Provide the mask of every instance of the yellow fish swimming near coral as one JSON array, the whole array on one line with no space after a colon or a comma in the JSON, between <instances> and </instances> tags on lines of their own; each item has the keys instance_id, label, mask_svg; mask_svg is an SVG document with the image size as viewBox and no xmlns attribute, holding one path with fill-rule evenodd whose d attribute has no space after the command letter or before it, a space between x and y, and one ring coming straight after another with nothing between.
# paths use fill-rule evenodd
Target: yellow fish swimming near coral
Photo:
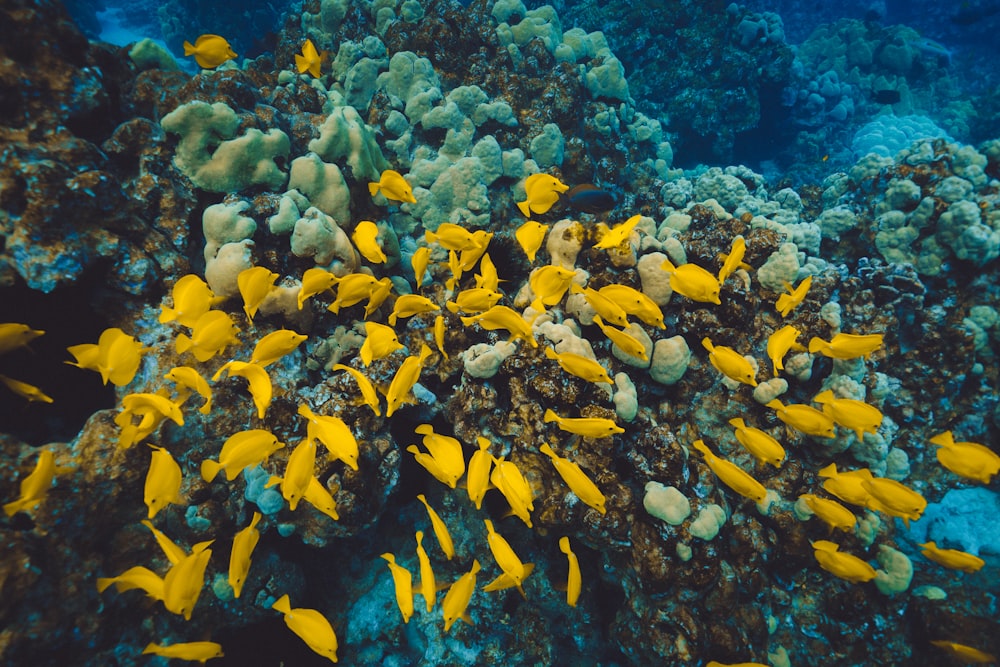
<instances>
[{"instance_id":1,"label":"yellow fish swimming near coral","mask_svg":"<svg viewBox=\"0 0 1000 667\"><path fill-rule=\"evenodd\" d=\"M199 66L205 69L213 69L227 61L236 58L237 54L226 39L218 35L212 34L202 34L196 40L194 44L184 40L183 47L185 56L193 56Z\"/></svg>"},{"instance_id":2,"label":"yellow fish swimming near coral","mask_svg":"<svg viewBox=\"0 0 1000 667\"><path fill-rule=\"evenodd\" d=\"M318 52L311 39L306 39L301 48L301 54L295 54L294 58L297 70L301 74L307 72L312 76L316 78L320 77L321 73L321 65L327 54L327 51Z\"/></svg>"}]
</instances>

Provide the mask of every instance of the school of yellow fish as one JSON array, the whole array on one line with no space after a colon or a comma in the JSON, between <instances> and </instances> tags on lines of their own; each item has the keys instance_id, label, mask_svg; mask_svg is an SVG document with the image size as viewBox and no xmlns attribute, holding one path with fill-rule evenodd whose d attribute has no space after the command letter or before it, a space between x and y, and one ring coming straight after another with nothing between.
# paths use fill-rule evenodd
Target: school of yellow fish
<instances>
[{"instance_id":1,"label":"school of yellow fish","mask_svg":"<svg viewBox=\"0 0 1000 667\"><path fill-rule=\"evenodd\" d=\"M645 344L629 331L631 317L650 327L665 328L662 309L638 290L616 283L596 290L579 282L577 272L553 264L534 267L528 280L532 298L527 315L501 304L500 277L487 251L492 235L446 222L430 233L412 260L418 290L425 279L433 243L448 250L449 298L443 305L419 293L396 295L385 324L370 319L393 294L391 281L362 272L339 276L319 267L306 270L296 299L299 310L316 297L333 294L326 309L335 314L364 302L365 340L358 355L362 368L337 363L331 370L347 372L357 384L359 400L379 416L389 417L414 399L412 389L435 354L427 344L403 359L387 387L377 388L363 369L403 348L394 328L407 318L446 309L461 314L462 326L505 331L511 340L538 347L531 325L537 315L559 305L568 293L582 295L595 311L594 322L611 343L629 355L647 359ZM200 277L186 274L173 285L168 303L162 306L159 322L176 327L175 350L191 364L171 368L158 392L125 394L115 421L120 429L118 445L124 449L146 441L152 453L143 491L149 529L171 565L161 574L138 564L117 576L97 578L97 589L142 590L170 611L189 620L202 590L214 540L182 548L151 523L170 504L184 504L182 471L168 450L148 441L167 419L182 427L189 400L196 395L202 415L212 412L212 384L242 378L259 419L264 419L273 395L268 366L296 350L308 337L283 328L259 338L248 359L227 359L207 380L206 364L240 343L238 322ZM479 510L487 492L494 489L504 496L513 514L531 528L534 492L515 462L490 454L491 441L481 436L467 464L464 443L423 423L414 430L421 443L405 447L421 467L451 490L462 482L470 501ZM317 447L357 471L360 446L350 426L337 416L317 414L304 402L298 408L306 434L287 454L281 475L272 475L266 485L277 486L292 511L303 501L337 521L336 498L316 477ZM861 438L877 432L883 417L876 407L825 390L812 399L821 407L770 400L767 404L787 427L816 438L834 438L839 427ZM928 502L919 493L892 479L876 477L867 469L840 471L832 464L818 471L823 491L843 502L908 521L919 520ZM68 347L72 365L99 373L103 382L124 388L135 376L148 349L120 328L104 330L97 342ZM765 349L777 377L790 350L840 359L867 357L882 347L882 335L838 333L829 341L814 337L805 347L796 342L800 332L790 323L768 336ZM230 434L215 459L201 461L202 480L211 484L222 470L230 483L245 469L262 464L287 446L264 428ZM736 236L718 275L694 264L661 264L674 292L696 302L721 305L721 284L738 269L753 270L743 262L745 240ZM1000 469L1000 456L981 444L957 441L949 430L930 438L941 466L965 479L986 484ZM431 613L439 588L420 531L415 531L415 552L419 565L419 583L392 553L384 553L404 623L414 614L414 596L420 594ZM338 642L332 624L317 610L292 607L286 594L271 606L312 650L336 663ZM484 519L484 541L500 572L482 591L516 588L521 593L534 565L523 562L491 520ZM690 443L726 488L759 504L768 502L768 490L749 472L711 450L700 438ZM572 493L602 516L606 513L604 494L581 467L546 442L537 447ZM875 568L828 539L812 542L819 567L848 582L866 582L876 577ZM42 451L34 470L21 479L19 497L3 506L8 516L41 504L57 473L51 452ZM228 569L234 596L238 599L251 567L261 515L255 511L248 525L233 536ZM743 353L703 337L710 365L732 382L757 387L757 367ZM787 454L777 438L733 416L734 438L760 463L780 468ZM468 572L449 585L440 606L446 633L458 619L472 623L467 611L482 567L476 558ZM543 421L574 437L609 438L626 431L612 419L561 415L547 407ZM260 265L241 272L237 280L248 325L281 276ZM535 174L525 182L526 199L516 204L525 217L548 211L568 187L549 174ZM607 369L593 359L545 346L542 354L565 372L589 382L612 385ZM807 492L798 500L832 529L851 532L858 521L852 511L835 500ZM223 655L221 647L209 641L164 646L151 642L142 652L200 661ZM193 45L184 43L202 67L214 67L235 56L223 38L205 34ZM945 567L973 573L985 564L978 556L922 543L924 556ZM400 173L387 169L368 191L394 202L416 202L412 189ZM373 265L386 262L375 222L361 221L351 236L363 257ZM639 215L613 227L599 226L592 240L595 248L613 250L631 242ZM16 323L0 324L0 355L25 347L44 332ZM549 228L529 219L513 235L532 264ZM574 607L583 589L580 566L566 536L558 542L569 563L566 602ZM448 560L456 553L447 525L421 494L438 545ZM808 294L809 277L779 296L774 307L787 318ZM52 401L40 389L0 375L0 382L28 401ZM323 58L308 41L296 60L299 70L317 76ZM436 315L432 337L438 353L447 358L443 316ZM474 287L453 292L464 274L478 268ZM961 656L978 650L941 639L941 646Z\"/></svg>"}]
</instances>

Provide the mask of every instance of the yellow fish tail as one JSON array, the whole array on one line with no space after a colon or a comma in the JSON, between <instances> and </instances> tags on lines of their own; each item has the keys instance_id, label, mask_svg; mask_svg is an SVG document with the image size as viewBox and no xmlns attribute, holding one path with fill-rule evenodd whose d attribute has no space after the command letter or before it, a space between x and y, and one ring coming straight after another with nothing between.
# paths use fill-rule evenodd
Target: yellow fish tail
<instances>
[{"instance_id":1,"label":"yellow fish tail","mask_svg":"<svg viewBox=\"0 0 1000 667\"><path fill-rule=\"evenodd\" d=\"M291 613L291 610L289 596L286 594L276 600L271 606L271 608L283 614L287 614Z\"/></svg>"},{"instance_id":2,"label":"yellow fish tail","mask_svg":"<svg viewBox=\"0 0 1000 667\"><path fill-rule=\"evenodd\" d=\"M222 467L221 463L207 459L202 461L200 471L203 478L207 483L213 481Z\"/></svg>"},{"instance_id":3,"label":"yellow fish tail","mask_svg":"<svg viewBox=\"0 0 1000 667\"><path fill-rule=\"evenodd\" d=\"M188 41L183 41L184 55L189 56L195 53L196 47Z\"/></svg>"},{"instance_id":4,"label":"yellow fish tail","mask_svg":"<svg viewBox=\"0 0 1000 667\"><path fill-rule=\"evenodd\" d=\"M369 182L368 187L371 196L375 196L378 192L380 188L380 184L376 182Z\"/></svg>"}]
</instances>

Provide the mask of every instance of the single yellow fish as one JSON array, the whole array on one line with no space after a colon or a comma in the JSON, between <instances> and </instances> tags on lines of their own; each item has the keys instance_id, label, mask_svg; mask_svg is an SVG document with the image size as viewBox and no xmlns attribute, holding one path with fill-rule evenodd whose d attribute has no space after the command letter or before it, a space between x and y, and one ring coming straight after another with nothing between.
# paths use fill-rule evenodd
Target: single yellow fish
<instances>
[{"instance_id":1,"label":"single yellow fish","mask_svg":"<svg viewBox=\"0 0 1000 667\"><path fill-rule=\"evenodd\" d=\"M993 476L1000 472L1000 456L984 445L972 442L955 442L951 431L946 431L930 438L929 442L937 446L936 457L940 464L952 472L965 478L989 484Z\"/></svg>"},{"instance_id":2,"label":"single yellow fish","mask_svg":"<svg viewBox=\"0 0 1000 667\"><path fill-rule=\"evenodd\" d=\"M289 504L289 508L294 511L299 503L304 497L311 480L314 476L316 453L316 444L312 438L307 437L298 444L290 455L286 463L285 473L283 477L272 476L266 484L265 489L279 484L282 495Z\"/></svg>"},{"instance_id":3,"label":"single yellow fish","mask_svg":"<svg viewBox=\"0 0 1000 667\"><path fill-rule=\"evenodd\" d=\"M721 287L718 279L702 267L689 263L676 268L670 260L664 260L660 267L670 275L670 286L673 291L694 301L708 303L721 304L719 296Z\"/></svg>"},{"instance_id":4,"label":"single yellow fish","mask_svg":"<svg viewBox=\"0 0 1000 667\"><path fill-rule=\"evenodd\" d=\"M764 405L775 410L776 416L787 425L803 433L818 437L835 438L834 421L828 415L807 405L801 404L784 404L778 399L774 399Z\"/></svg>"},{"instance_id":5,"label":"single yellow fish","mask_svg":"<svg viewBox=\"0 0 1000 667\"><path fill-rule=\"evenodd\" d=\"M543 242L549 226L529 219L515 230L515 238L531 263L535 261L536 255Z\"/></svg>"},{"instance_id":6,"label":"single yellow fish","mask_svg":"<svg viewBox=\"0 0 1000 667\"><path fill-rule=\"evenodd\" d=\"M872 510L885 513L902 519L908 529L910 520L919 520L927 505L926 499L920 494L901 483L895 480L887 478L874 478L862 482L862 486L869 494L867 501L867 507Z\"/></svg>"},{"instance_id":7,"label":"single yellow fish","mask_svg":"<svg viewBox=\"0 0 1000 667\"><path fill-rule=\"evenodd\" d=\"M211 390L207 382L196 369L188 366L179 366L171 369L163 378L175 382L175 390L177 394L175 401L179 405L184 403L196 391L205 401L198 411L206 415L210 413L212 408L212 399Z\"/></svg>"},{"instance_id":8,"label":"single yellow fish","mask_svg":"<svg viewBox=\"0 0 1000 667\"><path fill-rule=\"evenodd\" d=\"M416 497L424 506L431 521L433 531L442 550L447 559L450 560L455 556L454 543L445 523L434 509L430 505L423 494L418 494Z\"/></svg>"},{"instance_id":9,"label":"single yellow fish","mask_svg":"<svg viewBox=\"0 0 1000 667\"><path fill-rule=\"evenodd\" d=\"M31 402L38 402L50 404L54 402L54 399L46 394L37 386L0 374L0 382L4 385L12 392Z\"/></svg>"},{"instance_id":10,"label":"single yellow fish","mask_svg":"<svg viewBox=\"0 0 1000 667\"><path fill-rule=\"evenodd\" d=\"M560 551L567 555L568 563L568 578L566 587L567 603L570 607L575 607L578 601L582 588L582 577L578 559L575 553L572 551L568 537L564 536L559 539L559 545Z\"/></svg>"},{"instance_id":11,"label":"single yellow fish","mask_svg":"<svg viewBox=\"0 0 1000 667\"><path fill-rule=\"evenodd\" d=\"M413 294L406 294L398 296L391 313L388 317L389 326L395 326L399 318L407 318L418 314L440 310L440 307L428 298L421 295Z\"/></svg>"},{"instance_id":12,"label":"single yellow fish","mask_svg":"<svg viewBox=\"0 0 1000 667\"><path fill-rule=\"evenodd\" d=\"M233 360L222 365L213 376L213 382L217 381L225 374L246 378L248 382L249 392L257 410L258 418L263 419L273 397L273 389L270 377L266 370L258 364Z\"/></svg>"},{"instance_id":13,"label":"single yellow fish","mask_svg":"<svg viewBox=\"0 0 1000 667\"><path fill-rule=\"evenodd\" d=\"M468 465L467 484L467 492L471 501L475 504L477 510L481 508L482 501L490 484L490 475L493 459L489 451L490 441L479 435L476 440L479 448L470 458Z\"/></svg>"},{"instance_id":14,"label":"single yellow fish","mask_svg":"<svg viewBox=\"0 0 1000 667\"><path fill-rule=\"evenodd\" d=\"M798 329L790 325L785 325L771 334L768 338L766 348L767 355L772 361L774 376L778 377L779 371L783 370L783 360L786 354L792 349L799 351L805 351L804 347L795 341L801 333Z\"/></svg>"},{"instance_id":15,"label":"single yellow fish","mask_svg":"<svg viewBox=\"0 0 1000 667\"><path fill-rule=\"evenodd\" d=\"M375 387L369 379L360 371L351 367L341 364L334 364L331 368L332 371L344 370L354 378L358 385L362 396L362 402L370 407L376 416L381 416L380 403Z\"/></svg>"},{"instance_id":16,"label":"single yellow fish","mask_svg":"<svg viewBox=\"0 0 1000 667\"><path fill-rule=\"evenodd\" d=\"M320 441L334 457L342 461L354 470L358 470L359 447L357 441L350 428L341 418L335 416L319 415L313 412L307 404L301 403L298 409L298 414L307 420L307 439Z\"/></svg>"},{"instance_id":17,"label":"single yellow fish","mask_svg":"<svg viewBox=\"0 0 1000 667\"><path fill-rule=\"evenodd\" d=\"M466 611L476 585L476 575L481 569L478 560L474 560L471 570L463 575L451 585L446 594L442 606L445 632L448 632L453 624L459 619L461 619L472 626L472 622Z\"/></svg>"},{"instance_id":18,"label":"single yellow fish","mask_svg":"<svg viewBox=\"0 0 1000 667\"><path fill-rule=\"evenodd\" d=\"M735 427L734 436L760 463L767 463L779 469L786 454L781 444L769 434L759 429L747 426L742 418L729 419L729 424Z\"/></svg>"},{"instance_id":19,"label":"single yellow fish","mask_svg":"<svg viewBox=\"0 0 1000 667\"><path fill-rule=\"evenodd\" d=\"M139 342L119 328L107 328L101 334L97 344L81 344L68 347L67 350L76 358L76 362L65 363L101 373L103 384L110 382L119 388L131 382L138 370L142 355L147 351Z\"/></svg>"},{"instance_id":20,"label":"single yellow fish","mask_svg":"<svg viewBox=\"0 0 1000 667\"><path fill-rule=\"evenodd\" d=\"M608 339L623 352L628 356L635 357L647 362L649 358L644 342L626 331L617 329L605 323L599 315L594 315L594 322ZM637 325L630 325L630 328Z\"/></svg>"},{"instance_id":21,"label":"single yellow fish","mask_svg":"<svg viewBox=\"0 0 1000 667\"><path fill-rule=\"evenodd\" d=\"M432 353L429 347L425 344L421 344L420 354L408 356L402 363L394 375L389 387L384 393L387 403L386 417L390 417L405 403L413 403L412 389L419 379L424 364Z\"/></svg>"},{"instance_id":22,"label":"single yellow fish","mask_svg":"<svg viewBox=\"0 0 1000 667\"><path fill-rule=\"evenodd\" d=\"M634 288L622 284L612 283L599 289L598 293L614 302L628 314L636 317L649 326L654 326L661 329L665 329L664 317L661 308L649 297Z\"/></svg>"},{"instance_id":23,"label":"single yellow fish","mask_svg":"<svg viewBox=\"0 0 1000 667\"><path fill-rule=\"evenodd\" d=\"M931 640L930 643L944 649L954 656L967 663L984 664L994 663L999 660L996 656L971 646L947 640Z\"/></svg>"},{"instance_id":24,"label":"single yellow fish","mask_svg":"<svg viewBox=\"0 0 1000 667\"><path fill-rule=\"evenodd\" d=\"M243 310L251 323L260 305L269 294L277 288L275 282L280 276L265 267L256 266L240 271L237 277L238 288L244 302Z\"/></svg>"},{"instance_id":25,"label":"single yellow fish","mask_svg":"<svg viewBox=\"0 0 1000 667\"><path fill-rule=\"evenodd\" d=\"M629 323L627 319L628 314L622 306L614 300L590 287L582 288L575 283L570 282L570 292L576 294L581 294L590 306L604 321L620 327L628 327Z\"/></svg>"},{"instance_id":26,"label":"single yellow fish","mask_svg":"<svg viewBox=\"0 0 1000 667\"><path fill-rule=\"evenodd\" d=\"M366 338L360 349L359 354L363 364L367 367L375 360L383 358L404 347L399 341L397 334L393 328L376 322L366 321L364 325Z\"/></svg>"},{"instance_id":27,"label":"single yellow fish","mask_svg":"<svg viewBox=\"0 0 1000 667\"><path fill-rule=\"evenodd\" d=\"M225 351L227 346L240 344L237 335L239 331L228 314L222 311L210 310L201 316L197 321L190 337L185 334L178 334L175 340L175 345L178 355L191 351L197 361L204 362Z\"/></svg>"},{"instance_id":28,"label":"single yellow fish","mask_svg":"<svg viewBox=\"0 0 1000 667\"><path fill-rule=\"evenodd\" d=\"M477 324L484 329L489 330L506 329L510 334L510 341L521 339L525 340L534 347L539 346L534 337L531 325L521 314L507 306L496 305L486 311L472 316L465 316L460 318L464 326L468 327L473 324Z\"/></svg>"},{"instance_id":29,"label":"single yellow fish","mask_svg":"<svg viewBox=\"0 0 1000 667\"><path fill-rule=\"evenodd\" d=\"M164 645L156 643L148 643L142 652L143 655L152 654L171 659L176 659L199 662L203 664L209 659L224 657L221 644L209 641L197 641Z\"/></svg>"},{"instance_id":30,"label":"single yellow fish","mask_svg":"<svg viewBox=\"0 0 1000 667\"><path fill-rule=\"evenodd\" d=\"M310 479L303 496L303 499L317 510L335 520L339 520L339 515L336 508L336 503L331 493L314 475Z\"/></svg>"},{"instance_id":31,"label":"single yellow fish","mask_svg":"<svg viewBox=\"0 0 1000 667\"><path fill-rule=\"evenodd\" d=\"M851 554L839 551L839 545L826 540L811 541L814 551L814 555L821 568L844 580L854 583L866 582L875 578L876 573L873 567L863 560Z\"/></svg>"},{"instance_id":32,"label":"single yellow fish","mask_svg":"<svg viewBox=\"0 0 1000 667\"><path fill-rule=\"evenodd\" d=\"M268 460L269 456L279 449L284 448L285 444L279 441L270 431L259 429L252 429L239 432L229 437L223 444L218 461L207 459L202 461L200 469L202 477L207 483L213 481L220 470L225 470L227 480L232 481L245 469L249 467L254 467Z\"/></svg>"},{"instance_id":33,"label":"single yellow fish","mask_svg":"<svg viewBox=\"0 0 1000 667\"><path fill-rule=\"evenodd\" d=\"M334 663L338 662L337 654L338 642L334 629L326 618L317 610L306 608L292 608L287 593L278 599L272 604L272 608L282 614L287 627L304 641L307 646L317 654L327 658Z\"/></svg>"},{"instance_id":34,"label":"single yellow fish","mask_svg":"<svg viewBox=\"0 0 1000 667\"><path fill-rule=\"evenodd\" d=\"M182 473L180 468L167 449L150 444L149 446L153 451L144 486L144 502L148 509L148 518L153 519L157 513L170 504L181 504L185 502L180 493Z\"/></svg>"},{"instance_id":35,"label":"single yellow fish","mask_svg":"<svg viewBox=\"0 0 1000 667\"><path fill-rule=\"evenodd\" d=\"M502 571L501 575L482 589L489 592L504 589L510 587L516 587L523 597L526 597L522 586L523 582L533 570L533 563L524 564L504 537L495 531L492 521L487 518L484 522L487 529L487 544L497 563Z\"/></svg>"},{"instance_id":36,"label":"single yellow fish","mask_svg":"<svg viewBox=\"0 0 1000 667\"><path fill-rule=\"evenodd\" d=\"M918 544L921 548L922 555L943 566L969 573L977 572L985 565L985 561L977 556L960 550L939 548L934 541Z\"/></svg>"},{"instance_id":37,"label":"single yellow fish","mask_svg":"<svg viewBox=\"0 0 1000 667\"><path fill-rule=\"evenodd\" d=\"M236 53L226 39L218 35L212 34L201 34L193 45L187 41L183 41L184 56L193 56L199 66L205 69L213 69L227 61L237 57Z\"/></svg>"},{"instance_id":38,"label":"single yellow fish","mask_svg":"<svg viewBox=\"0 0 1000 667\"><path fill-rule=\"evenodd\" d=\"M794 289L792 285L786 282L785 286L787 293L780 295L776 302L776 308L783 318L785 317L803 301L811 285L812 275L805 277Z\"/></svg>"},{"instance_id":39,"label":"single yellow fish","mask_svg":"<svg viewBox=\"0 0 1000 667\"><path fill-rule=\"evenodd\" d=\"M228 582L233 590L235 598L239 598L249 572L252 554L259 540L260 534L256 527L262 517L261 513L255 511L252 516L250 524L238 532L234 537L230 556L228 574Z\"/></svg>"},{"instance_id":40,"label":"single yellow fish","mask_svg":"<svg viewBox=\"0 0 1000 667\"><path fill-rule=\"evenodd\" d=\"M546 306L554 306L561 301L576 274L575 270L569 270L557 265L547 265L533 269L529 276L529 285L534 296L532 307L539 311L544 310Z\"/></svg>"},{"instance_id":41,"label":"single yellow fish","mask_svg":"<svg viewBox=\"0 0 1000 667\"><path fill-rule=\"evenodd\" d=\"M387 262L387 257L378 242L379 228L373 221L359 221L351 235L352 239L359 252L370 262L374 264L383 264Z\"/></svg>"},{"instance_id":42,"label":"single yellow fish","mask_svg":"<svg viewBox=\"0 0 1000 667\"><path fill-rule=\"evenodd\" d=\"M305 271L302 277L299 291L297 295L297 305L299 310L303 309L304 302L309 298L320 293L331 290L338 280L336 275L321 267L313 267Z\"/></svg>"},{"instance_id":43,"label":"single yellow fish","mask_svg":"<svg viewBox=\"0 0 1000 667\"><path fill-rule=\"evenodd\" d=\"M541 452L550 458L557 472L574 494L585 504L598 511L601 515L605 515L607 510L605 506L606 498L596 485L583 471L577 463L567 458L557 455L547 443L543 443L540 447Z\"/></svg>"},{"instance_id":44,"label":"single yellow fish","mask_svg":"<svg viewBox=\"0 0 1000 667\"><path fill-rule=\"evenodd\" d=\"M326 50L318 53L311 39L306 39L302 46L301 54L295 54L294 58L297 70L301 74L307 72L312 76L316 78L321 77L321 65L327 54Z\"/></svg>"},{"instance_id":45,"label":"single yellow fish","mask_svg":"<svg viewBox=\"0 0 1000 667\"><path fill-rule=\"evenodd\" d=\"M407 446L407 451L413 453L418 463L424 467L438 480L454 489L458 481L465 472L465 462L461 443L453 437L435 433L431 424L420 424L415 429L416 433L423 435L422 442L429 454L423 454L416 445Z\"/></svg>"},{"instance_id":46,"label":"single yellow fish","mask_svg":"<svg viewBox=\"0 0 1000 667\"><path fill-rule=\"evenodd\" d=\"M27 325L19 323L0 323L0 355L6 354L20 347L27 347L30 342L36 338L44 335L45 331L33 329Z\"/></svg>"},{"instance_id":47,"label":"single yellow fish","mask_svg":"<svg viewBox=\"0 0 1000 667\"><path fill-rule=\"evenodd\" d=\"M394 554L387 552L379 556L387 562L394 583L395 595L398 607L405 623L409 621L414 611L414 595L412 585L412 575L408 569L397 564Z\"/></svg>"},{"instance_id":48,"label":"single yellow fish","mask_svg":"<svg viewBox=\"0 0 1000 667\"><path fill-rule=\"evenodd\" d=\"M369 182L368 187L371 196L374 197L377 193L381 193L386 199L409 203L416 203L412 188L409 184L399 172L392 170L386 170L381 173L379 182Z\"/></svg>"},{"instance_id":49,"label":"single yellow fish","mask_svg":"<svg viewBox=\"0 0 1000 667\"><path fill-rule=\"evenodd\" d=\"M717 276L720 287L730 275L738 268L743 268L750 271L753 268L743 262L746 249L746 244L743 236L737 235L732 242L730 252L724 256L724 262Z\"/></svg>"},{"instance_id":50,"label":"single yellow fish","mask_svg":"<svg viewBox=\"0 0 1000 667\"><path fill-rule=\"evenodd\" d=\"M419 593L425 598L426 608L429 613L432 609L436 600L437 586L436 579L428 556L422 544L422 540L424 535L423 531L416 531L415 535L417 544L416 553L418 558L420 577L420 584L412 589L414 593Z\"/></svg>"},{"instance_id":51,"label":"single yellow fish","mask_svg":"<svg viewBox=\"0 0 1000 667\"><path fill-rule=\"evenodd\" d=\"M504 296L496 291L483 288L471 288L462 291L457 294L454 301L446 301L446 307L450 312L455 313L461 311L467 313L480 313L490 309Z\"/></svg>"},{"instance_id":52,"label":"single yellow fish","mask_svg":"<svg viewBox=\"0 0 1000 667\"><path fill-rule=\"evenodd\" d=\"M693 443L693 447L704 455L706 463L713 472L724 484L737 493L758 503L763 502L767 494L766 488L752 476L737 465L712 453L702 440L698 439Z\"/></svg>"},{"instance_id":53,"label":"single yellow fish","mask_svg":"<svg viewBox=\"0 0 1000 667\"><path fill-rule=\"evenodd\" d=\"M4 504L4 512L9 517L20 511L26 510L34 507L43 501L52 484L56 471L53 452L47 449L41 449L34 470L20 481L20 494L17 500Z\"/></svg>"},{"instance_id":54,"label":"single yellow fish","mask_svg":"<svg viewBox=\"0 0 1000 667\"><path fill-rule=\"evenodd\" d=\"M460 252L479 247L479 242L474 234L462 226L454 223L445 222L440 224L435 231L425 231L424 237L427 244L436 243L449 250Z\"/></svg>"},{"instance_id":55,"label":"single yellow fish","mask_svg":"<svg viewBox=\"0 0 1000 667\"><path fill-rule=\"evenodd\" d=\"M261 338L255 346L249 363L265 367L295 350L308 337L295 331L284 329L279 329Z\"/></svg>"},{"instance_id":56,"label":"single yellow fish","mask_svg":"<svg viewBox=\"0 0 1000 667\"><path fill-rule=\"evenodd\" d=\"M525 217L530 217L532 213L545 214L559 199L559 195L568 190L569 186L563 183L557 178L551 175L543 173L537 173L528 176L525 180L524 185L526 199L517 203L518 208Z\"/></svg>"},{"instance_id":57,"label":"single yellow fish","mask_svg":"<svg viewBox=\"0 0 1000 667\"><path fill-rule=\"evenodd\" d=\"M709 353L709 362L721 373L732 380L755 387L757 386L754 368L747 359L728 346L714 346L710 338L706 337L701 340L703 346Z\"/></svg>"},{"instance_id":58,"label":"single yellow fish","mask_svg":"<svg viewBox=\"0 0 1000 667\"><path fill-rule=\"evenodd\" d=\"M851 359L861 357L866 358L883 345L883 334L871 334L861 335L838 333L828 342L815 336L810 340L808 348L810 353L821 355L836 359Z\"/></svg>"},{"instance_id":59,"label":"single yellow fish","mask_svg":"<svg viewBox=\"0 0 1000 667\"><path fill-rule=\"evenodd\" d=\"M609 229L604 225L605 230L594 247L600 249L613 249L623 246L629 239L635 227L641 219L642 215L633 215L625 221ZM598 228L603 227L602 223L599 223Z\"/></svg>"},{"instance_id":60,"label":"single yellow fish","mask_svg":"<svg viewBox=\"0 0 1000 667\"><path fill-rule=\"evenodd\" d=\"M550 409L546 409L542 419L547 423L554 422L561 430L588 438L598 439L609 437L626 431L616 424L612 419L602 418L569 418L560 416Z\"/></svg>"},{"instance_id":61,"label":"single yellow fish","mask_svg":"<svg viewBox=\"0 0 1000 667\"><path fill-rule=\"evenodd\" d=\"M194 274L186 274L176 281L171 291L173 308L161 304L161 312L159 318L160 323L176 321L180 324L189 328L193 328L200 317L211 309L212 305L224 300L215 295L205 282L198 276Z\"/></svg>"},{"instance_id":62,"label":"single yellow fish","mask_svg":"<svg viewBox=\"0 0 1000 667\"><path fill-rule=\"evenodd\" d=\"M446 361L450 358L445 349L445 342L447 326L444 316L440 314L435 317L433 328L433 336L436 347Z\"/></svg>"},{"instance_id":63,"label":"single yellow fish","mask_svg":"<svg viewBox=\"0 0 1000 667\"><path fill-rule=\"evenodd\" d=\"M191 554L172 566L163 579L163 604L167 610L179 615L183 615L186 620L190 620L194 608L204 585L204 574L213 550L207 548L213 541L207 541L194 546Z\"/></svg>"},{"instance_id":64,"label":"single yellow fish","mask_svg":"<svg viewBox=\"0 0 1000 667\"><path fill-rule=\"evenodd\" d=\"M416 287L419 289L421 287L427 271L427 268L430 262L430 248L422 245L415 250L411 258L411 265L414 271Z\"/></svg>"},{"instance_id":65,"label":"single yellow fish","mask_svg":"<svg viewBox=\"0 0 1000 667\"><path fill-rule=\"evenodd\" d=\"M845 502L860 506L866 506L870 495L864 487L863 482L872 480L873 476L870 470L866 468L851 471L837 472L836 463L832 463L818 471L817 475L822 478L826 478L822 485L825 490L839 499Z\"/></svg>"},{"instance_id":66,"label":"single yellow fish","mask_svg":"<svg viewBox=\"0 0 1000 667\"><path fill-rule=\"evenodd\" d=\"M848 509L833 500L819 497L813 494L803 494L799 497L811 511L829 526L831 530L835 528L845 532L853 531L857 522L855 515Z\"/></svg>"},{"instance_id":67,"label":"single yellow fish","mask_svg":"<svg viewBox=\"0 0 1000 667\"><path fill-rule=\"evenodd\" d=\"M854 431L859 441L863 440L864 433L876 434L883 418L882 413L876 408L861 401L836 397L832 390L826 390L814 397L813 401L822 404L822 411L835 421L837 425Z\"/></svg>"},{"instance_id":68,"label":"single yellow fish","mask_svg":"<svg viewBox=\"0 0 1000 667\"><path fill-rule=\"evenodd\" d=\"M607 372L598 362L583 356L569 352L557 353L550 347L546 346L544 352L546 357L557 362L564 371L589 382L596 383L602 383L612 385L613 383Z\"/></svg>"}]
</instances>

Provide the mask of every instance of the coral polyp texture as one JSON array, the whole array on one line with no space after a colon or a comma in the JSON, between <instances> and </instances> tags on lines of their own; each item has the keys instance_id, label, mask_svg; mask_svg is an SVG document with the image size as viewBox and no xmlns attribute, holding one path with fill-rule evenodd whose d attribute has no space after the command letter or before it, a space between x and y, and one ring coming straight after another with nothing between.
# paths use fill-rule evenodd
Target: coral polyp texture
<instances>
[{"instance_id":1,"label":"coral polyp texture","mask_svg":"<svg viewBox=\"0 0 1000 667\"><path fill-rule=\"evenodd\" d=\"M60 4L16 0L0 10L0 236L1 660L5 664L135 665L171 659L234 664L928 665L996 661L997 636L999 365L1000 137L979 137L951 78L951 58L914 29L840 18L792 49L778 14L713 2L526 5L519 0L456 2L318 0L248 12L221 2L217 15L171 0L144 27L166 40L135 39L124 49L84 36ZM734 165L742 138L770 120L767 99L783 88L794 136L772 154ZM93 31L84 6L71 5L78 22Z\"/></svg>"}]
</instances>

